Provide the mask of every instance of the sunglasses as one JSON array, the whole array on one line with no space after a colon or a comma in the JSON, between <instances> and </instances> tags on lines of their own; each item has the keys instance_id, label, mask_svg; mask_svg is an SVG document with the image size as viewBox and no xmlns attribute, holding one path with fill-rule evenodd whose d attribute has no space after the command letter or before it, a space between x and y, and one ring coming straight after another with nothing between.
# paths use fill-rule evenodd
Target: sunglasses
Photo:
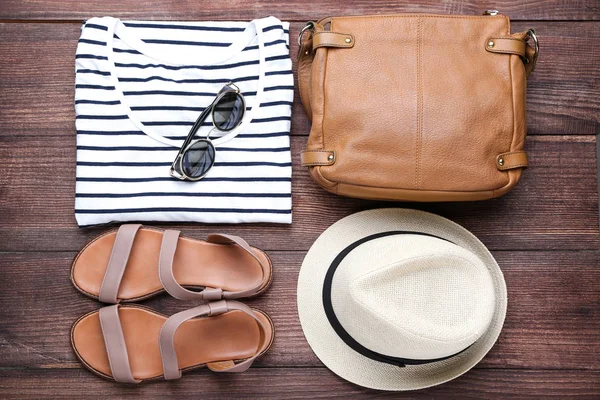
<instances>
[{"instance_id":1,"label":"sunglasses","mask_svg":"<svg viewBox=\"0 0 600 400\"><path fill-rule=\"evenodd\" d=\"M209 138L213 131L229 132L239 126L242 121L246 108L245 101L238 87L230 82L220 90L215 99L201 114L193 125L170 168L170 175L176 179L183 180L197 181L203 178L214 165L216 150L212 142ZM197 132L210 113L212 117L213 127L205 138L193 140Z\"/></svg>"}]
</instances>

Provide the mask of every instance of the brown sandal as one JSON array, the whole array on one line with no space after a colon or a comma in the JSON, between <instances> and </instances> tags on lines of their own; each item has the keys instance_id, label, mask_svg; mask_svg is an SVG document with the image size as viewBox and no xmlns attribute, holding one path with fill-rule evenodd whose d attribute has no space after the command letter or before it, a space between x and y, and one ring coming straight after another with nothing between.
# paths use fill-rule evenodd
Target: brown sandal
<instances>
[{"instance_id":1,"label":"brown sandal","mask_svg":"<svg viewBox=\"0 0 600 400\"><path fill-rule=\"evenodd\" d=\"M126 224L115 230L104 233L87 244L75 257L71 270L71 279L75 287L84 294L107 303L132 302L148 298L166 290L173 297L184 300L206 300L233 299L258 295L267 289L272 279L272 264L266 253L259 249L250 246L242 239L235 236L216 234L209 235L206 241L180 236L180 231L143 227L138 224Z\"/></svg>"},{"instance_id":2,"label":"brown sandal","mask_svg":"<svg viewBox=\"0 0 600 400\"><path fill-rule=\"evenodd\" d=\"M256 358L269 350L274 337L274 326L267 314L234 301L221 300L203 305L175 314L169 318L149 308L136 305L112 305L89 313L79 318L74 324L71 331L71 342L76 355L89 370L105 378L126 383L136 383L157 378L176 379L181 377L181 372L205 366L216 372L242 372L249 368Z\"/></svg>"}]
</instances>

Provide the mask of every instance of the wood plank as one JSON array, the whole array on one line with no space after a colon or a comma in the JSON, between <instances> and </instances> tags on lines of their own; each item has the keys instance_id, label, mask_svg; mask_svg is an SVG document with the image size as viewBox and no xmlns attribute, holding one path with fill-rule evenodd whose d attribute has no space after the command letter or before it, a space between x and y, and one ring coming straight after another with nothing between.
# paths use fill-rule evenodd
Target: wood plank
<instances>
[{"instance_id":1,"label":"wood plank","mask_svg":"<svg viewBox=\"0 0 600 400\"><path fill-rule=\"evenodd\" d=\"M192 372L176 382L160 382L131 385L116 384L98 377L87 371L79 370L0 370L0 393L7 398L33 398L56 399L81 398L82 393L99 394L104 398L141 398L145 399L184 398L197 399L200 392L202 399L242 398L247 399L299 399L303 398L336 399L388 398L393 399L422 397L431 398L458 399L555 398L597 398L600 394L600 371L579 371L507 370L498 369L488 370L474 369L452 381L432 388L409 392L385 392L364 388L348 383L324 368L276 369L265 369L253 368L241 374L215 374L204 370Z\"/></svg>"},{"instance_id":2,"label":"wood plank","mask_svg":"<svg viewBox=\"0 0 600 400\"><path fill-rule=\"evenodd\" d=\"M3 56L0 61L0 135L10 135L18 128L26 128L39 133L48 134L52 132L69 133L73 131L74 111L73 107L74 89L74 56L80 31L80 24L56 24L6 23L0 25L0 52ZM600 63L600 52L588 51L600 41L600 22L553 23L547 22L522 22L514 24L513 31L522 30L529 26L535 26L539 32L542 49L538 67L530 79L528 97L528 125L530 134L584 134L595 135L600 118L600 71L597 67ZM303 110L296 89L292 126L292 135L307 135L310 130L310 124ZM295 36L301 27L302 23L293 23L290 35L291 48L290 53L294 60L297 50Z\"/></svg>"},{"instance_id":3,"label":"wood plank","mask_svg":"<svg viewBox=\"0 0 600 400\"><path fill-rule=\"evenodd\" d=\"M586 34L600 41L600 26L593 26L597 23L584 23L581 27L586 26L585 30L580 32L576 23L517 22L511 25L511 32L520 32L534 26L540 38L540 56L535 70L528 80L527 99L527 112L528 134L537 134L577 132L581 134L597 134L600 121L600 58L600 52L595 52L595 56L589 56L573 50ZM570 96L571 91L574 87L579 94ZM574 59L580 60L574 65Z\"/></svg>"},{"instance_id":4,"label":"wood plank","mask_svg":"<svg viewBox=\"0 0 600 400\"><path fill-rule=\"evenodd\" d=\"M599 252L550 251L546 252L512 252L493 252L506 277L509 303L506 321L498 342L480 364L479 368L574 369L587 369L600 370L600 321L600 285ZM55 253L4 253L0 259L0 268L3 278L0 283L0 318L2 325L0 346L3 350L0 368L77 368L81 366L71 351L68 335L71 324L81 315L101 305L78 292L72 286L68 276L74 252ZM270 367L321 366L305 340L298 320L296 302L297 275L306 252L270 252L274 265L274 282L268 291L258 298L245 300L250 305L267 311L273 318L276 328L276 339L269 353L256 362L257 366ZM193 306L190 302L182 302L163 295L143 303L166 313L171 314Z\"/></svg>"},{"instance_id":5,"label":"wood plank","mask_svg":"<svg viewBox=\"0 0 600 400\"><path fill-rule=\"evenodd\" d=\"M171 224L200 239L215 230L240 235L271 253L275 266L275 280L269 292L247 303L270 312L278 330L273 349L244 374L216 374L198 370L178 382L125 386L106 381L85 370L71 352L68 336L70 325L80 315L101 305L75 291L67 277L74 253L88 240L107 228L77 229L73 216L75 141L73 99L73 62L81 21L91 16L114 15L126 19L176 20L246 20L271 14L292 22L290 37L292 59L296 52L295 36L306 20L330 15L416 12L478 14L491 5L481 0L439 2L425 0L418 3L362 0L291 3L272 0L216 2L142 2L131 0L84 2L73 0L0 0L0 168L0 350L0 398L79 398L85 393L103 397L184 398L272 398L411 398L419 395L434 398L600 398L600 265L596 152L596 135L600 130L600 52L593 51L600 37L600 2L594 0L525 2L514 0L500 0L492 5L513 18L512 32L535 26L543 48L538 67L528 84L528 151L532 165L517 188L504 198L484 202L448 204L410 204L364 201L333 196L318 188L298 162L310 125L295 93L292 127L294 225L290 226ZM388 206L414 207L442 214L474 232L493 252L504 272L509 292L509 307L505 325L497 344L475 369L447 384L417 392L387 393L366 389L347 383L323 367L304 339L297 315L296 288L299 267L308 248L322 231L338 219L360 210ZM162 296L144 303L170 314L194 305Z\"/></svg>"},{"instance_id":6,"label":"wood plank","mask_svg":"<svg viewBox=\"0 0 600 400\"><path fill-rule=\"evenodd\" d=\"M76 0L50 0L40 1L4 0L0 9L0 19L69 20L81 20L93 15L117 15L122 18L160 20L188 20L207 19L214 20L259 18L266 15L272 15L290 20L301 21L335 15L362 15L419 12L417 13L429 13L480 15L493 4L495 8L515 19L548 20L577 20L600 19L600 5L593 0L564 2L557 0L526 2L515 0L498 0L492 3L480 0L441 2L430 0L423 0L417 3L408 1L380 1L358 0L342 2L332 0L293 2L283 2L275 0L263 0L255 1L250 8L245 1L213 2L203 2L201 5L195 2L176 2L168 1L155 3L132 0L107 0L99 2L84 2Z\"/></svg>"},{"instance_id":7,"label":"wood plank","mask_svg":"<svg viewBox=\"0 0 600 400\"><path fill-rule=\"evenodd\" d=\"M175 225L188 234L203 238L208 232L221 231L242 236L257 246L270 250L307 250L323 230L342 217L367 208L407 206L428 210L445 216L461 224L470 230L492 249L597 249L599 241L595 138L586 136L534 136L527 139L531 167L525 172L521 182L512 192L498 199L483 202L420 204L375 202L341 197L327 193L313 182L306 168L299 166L299 151L304 148L305 137L294 137L292 141L293 163L293 225L264 225L250 224L217 226L197 224ZM77 250L106 227L78 229L74 219L75 148L74 138L66 135L43 138L34 136L28 131L13 131L14 136L0 138L0 190L0 251L34 251Z\"/></svg>"}]
</instances>

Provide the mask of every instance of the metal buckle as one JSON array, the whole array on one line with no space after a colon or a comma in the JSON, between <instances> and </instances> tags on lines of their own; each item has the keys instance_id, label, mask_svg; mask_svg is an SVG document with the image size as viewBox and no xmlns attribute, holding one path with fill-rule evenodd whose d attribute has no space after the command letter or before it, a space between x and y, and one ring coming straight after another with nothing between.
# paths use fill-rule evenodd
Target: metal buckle
<instances>
[{"instance_id":1,"label":"metal buckle","mask_svg":"<svg viewBox=\"0 0 600 400\"><path fill-rule=\"evenodd\" d=\"M487 10L482 14L484 15L495 16L499 14L499 11L497 10L489 9L491 10Z\"/></svg>"},{"instance_id":2,"label":"metal buckle","mask_svg":"<svg viewBox=\"0 0 600 400\"><path fill-rule=\"evenodd\" d=\"M532 63L531 70L532 73L537 63L537 61L539 53L539 43L534 29L532 28L527 29L526 40L527 41L532 38L534 45L534 54L532 60L529 60L526 56L525 59L525 63L527 64L531 62Z\"/></svg>"},{"instance_id":3,"label":"metal buckle","mask_svg":"<svg viewBox=\"0 0 600 400\"><path fill-rule=\"evenodd\" d=\"M315 26L314 22L310 21L302 28L298 36L298 45L301 46L302 46L302 37L305 31L306 32L308 30L314 31Z\"/></svg>"}]
</instances>

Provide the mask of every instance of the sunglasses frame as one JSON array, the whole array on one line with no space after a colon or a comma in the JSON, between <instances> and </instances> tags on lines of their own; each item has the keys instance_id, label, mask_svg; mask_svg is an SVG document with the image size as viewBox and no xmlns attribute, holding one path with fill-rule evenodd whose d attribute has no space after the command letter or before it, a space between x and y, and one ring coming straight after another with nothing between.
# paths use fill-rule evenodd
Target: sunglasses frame
<instances>
[{"instance_id":1,"label":"sunglasses frame","mask_svg":"<svg viewBox=\"0 0 600 400\"><path fill-rule=\"evenodd\" d=\"M213 101L200 115L190 130L170 168L170 176L180 180L198 181L205 177L214 165L216 156L216 149L209 137L215 129L220 132L229 132L235 129L242 123L246 109L245 97L241 93L239 87L232 82L228 82L218 93L216 97ZM200 142L207 142L208 146L212 147L215 155L210 166L203 175L196 177L191 177L185 174L183 167L183 159L185 154L193 146ZM236 125L229 129L224 130L217 127L215 123L214 114L218 103L226 95L233 92L242 100L242 112ZM204 138L193 140L194 137L204 121L208 118L209 112L212 120L213 127ZM179 166L179 172L175 169Z\"/></svg>"}]
</instances>

